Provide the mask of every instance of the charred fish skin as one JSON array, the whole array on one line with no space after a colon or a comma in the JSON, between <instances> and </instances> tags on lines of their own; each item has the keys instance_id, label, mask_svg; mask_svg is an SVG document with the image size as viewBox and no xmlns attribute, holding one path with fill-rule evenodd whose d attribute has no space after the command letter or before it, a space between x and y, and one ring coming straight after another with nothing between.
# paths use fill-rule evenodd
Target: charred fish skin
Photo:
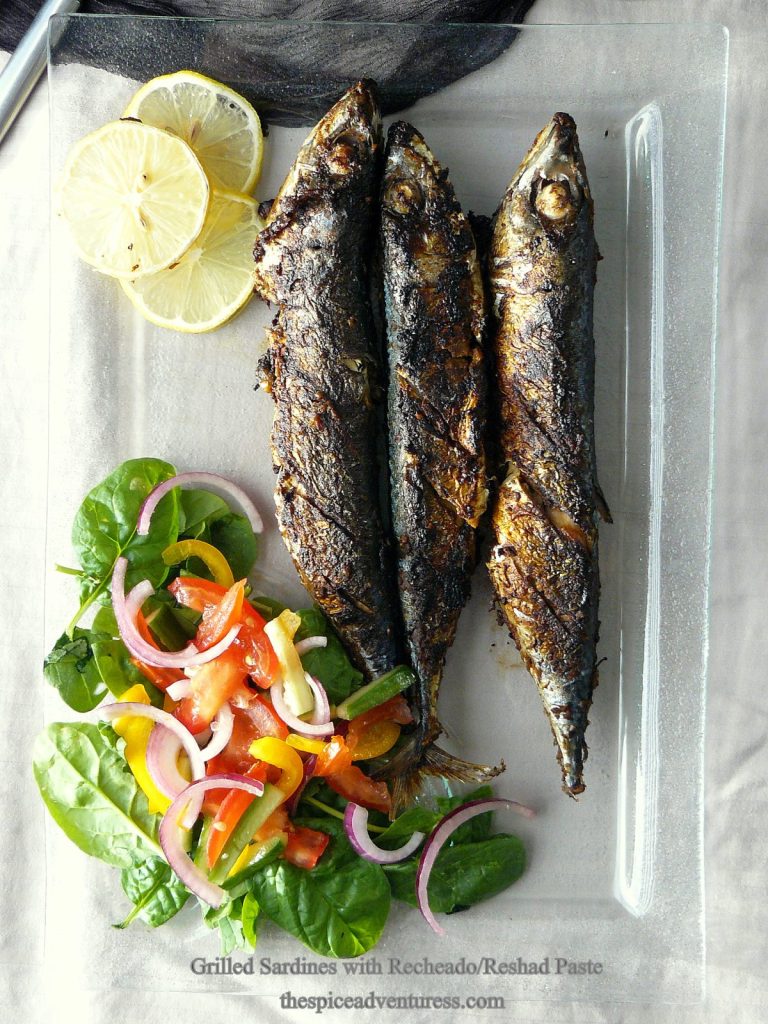
<instances>
[{"instance_id":1,"label":"charred fish skin","mask_svg":"<svg viewBox=\"0 0 768 1024\"><path fill-rule=\"evenodd\" d=\"M484 349L486 314L484 289L472 231L446 175L418 131L405 122L397 122L389 129L382 186L380 240L388 366L387 413L389 435L391 512L397 561L398 585L407 651L418 680L418 726L391 763L403 775L438 761L440 773L465 778L487 777L488 770L459 761L451 766L449 755L433 749L425 760L425 750L442 731L437 716L437 698L447 652L453 641L461 611L469 595L471 574L476 564L476 529L488 500L484 443L487 389Z\"/></svg>"},{"instance_id":2,"label":"charred fish skin","mask_svg":"<svg viewBox=\"0 0 768 1024\"><path fill-rule=\"evenodd\" d=\"M566 793L574 797L582 792L588 715L597 678L598 603L599 593L597 510L609 518L596 478L594 435L594 370L593 299L598 253L593 230L593 203L574 122L568 114L558 113L539 135L511 183L496 215L489 264L493 309L501 457L507 469L491 514L495 540L488 567L501 611L525 663L537 683L554 736Z\"/></svg>"},{"instance_id":3,"label":"charred fish skin","mask_svg":"<svg viewBox=\"0 0 768 1024\"><path fill-rule=\"evenodd\" d=\"M275 498L279 528L303 582L337 630L354 662L370 679L391 669L399 660L396 608L392 573L379 512L379 473L376 458L375 409L379 375L369 298L367 256L372 244L374 200L381 152L381 122L373 83L362 81L353 86L316 126L301 149L276 199L254 249L256 291L279 307L269 335L269 349L260 364L261 385L273 395L272 455L276 478Z\"/></svg>"}]
</instances>

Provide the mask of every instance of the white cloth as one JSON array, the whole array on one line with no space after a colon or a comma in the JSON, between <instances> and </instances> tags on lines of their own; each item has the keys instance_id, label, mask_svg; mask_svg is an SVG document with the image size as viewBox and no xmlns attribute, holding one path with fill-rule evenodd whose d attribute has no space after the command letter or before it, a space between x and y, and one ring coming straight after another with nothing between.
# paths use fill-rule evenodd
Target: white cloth
<instances>
[{"instance_id":1,"label":"white cloth","mask_svg":"<svg viewBox=\"0 0 768 1024\"><path fill-rule=\"evenodd\" d=\"M532 22L653 21L718 21L728 26L731 38L721 269L710 663L707 715L705 864L706 868L707 996L705 1006L688 1008L593 1004L513 1003L492 1019L519 1022L578 1022L756 1024L768 1019L768 905L765 849L768 843L767 712L761 695L768 643L763 616L768 580L765 554L768 505L765 465L768 407L764 394L768 355L764 341L768 310L766 251L768 137L763 129L768 45L768 5L759 0L539 0L528 19ZM225 996L85 993L66 1007L45 1008L40 1001L41 981L31 964L41 962L43 812L29 768L29 748L40 721L39 697L43 636L48 320L48 125L45 86L41 84L0 148L0 240L4 273L0 297L0 442L2 449L0 503L3 531L0 646L5 674L0 700L0 788L4 794L0 849L0 1017L19 1021L140 1022L206 1018L218 1022L279 1019L262 1001Z\"/></svg>"}]
</instances>

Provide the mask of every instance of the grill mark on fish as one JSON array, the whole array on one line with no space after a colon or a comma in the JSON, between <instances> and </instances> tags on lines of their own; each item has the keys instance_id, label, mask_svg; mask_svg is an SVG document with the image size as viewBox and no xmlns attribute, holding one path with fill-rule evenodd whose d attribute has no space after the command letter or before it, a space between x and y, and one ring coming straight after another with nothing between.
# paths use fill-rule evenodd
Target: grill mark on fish
<instances>
[{"instance_id":1,"label":"grill mark on fish","mask_svg":"<svg viewBox=\"0 0 768 1024\"><path fill-rule=\"evenodd\" d=\"M594 388L593 293L598 252L594 239L592 200L573 119L559 112L540 133L510 185L496 215L489 259L495 326L494 344L499 398L500 459L508 467L491 515L496 542L488 566L502 615L539 690L554 736L565 792L574 797L584 790L583 765L587 752L585 733L594 689L598 682L597 659L599 578L596 512L608 512L596 480L594 437Z\"/></svg>"},{"instance_id":2,"label":"grill mark on fish","mask_svg":"<svg viewBox=\"0 0 768 1024\"><path fill-rule=\"evenodd\" d=\"M485 298L473 235L446 174L414 127L400 121L390 128L385 158L380 239L388 365L388 413L392 518L406 647L417 678L417 692L411 696L419 717L416 725L385 771L396 776L394 792L395 803L404 803L418 787L421 774L434 772L465 781L487 778L499 770L454 759L433 744L442 731L437 714L438 694L446 657L470 589L470 577L476 561L475 528L488 502L484 446L486 387L484 358Z\"/></svg>"},{"instance_id":3,"label":"grill mark on fish","mask_svg":"<svg viewBox=\"0 0 768 1024\"><path fill-rule=\"evenodd\" d=\"M376 350L368 292L367 256L371 246L373 201L381 142L380 117L372 83L357 82L311 132L271 207L266 226L257 239L254 251L256 291L277 306L277 315L268 333L269 349L260 364L261 383L276 402L271 442L276 476L275 500L280 531L304 584L337 629L354 663L370 678L383 674L401 661L391 560L380 519L375 427L378 381Z\"/></svg>"}]
</instances>

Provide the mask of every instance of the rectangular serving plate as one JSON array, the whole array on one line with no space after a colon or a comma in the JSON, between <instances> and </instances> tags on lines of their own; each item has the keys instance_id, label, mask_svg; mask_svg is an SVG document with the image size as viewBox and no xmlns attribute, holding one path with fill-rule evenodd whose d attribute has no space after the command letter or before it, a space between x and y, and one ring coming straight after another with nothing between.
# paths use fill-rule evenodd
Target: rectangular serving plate
<instances>
[{"instance_id":1,"label":"rectangular serving plate","mask_svg":"<svg viewBox=\"0 0 768 1024\"><path fill-rule=\"evenodd\" d=\"M505 893L447 921L447 939L434 937L416 912L395 904L383 939L368 959L396 957L550 962L549 974L479 974L471 983L508 999L696 1002L703 993L702 767L712 453L716 280L728 35L717 25L520 26L448 26L159 19L75 15L53 19L50 32L51 160L53 187L71 143L121 112L141 78L189 66L249 93L270 123L258 199L272 198L316 115L360 76L386 77L385 96L395 99L422 85L417 54L444 48L477 69L397 114L414 121L449 172L463 207L490 215L536 133L557 109L575 117L595 199L596 231L601 253L596 294L596 425L599 473L615 522L601 527L601 669L588 734L587 793L576 803L563 796L549 729L534 685L491 609L491 589L481 566L447 665L439 706L449 748L472 760L507 762L495 792L536 806L537 819L502 823L525 839L531 864L523 878ZM73 514L85 492L123 458L155 454L183 467L216 470L242 482L268 514L273 483L268 440L273 403L252 389L271 311L256 300L228 326L209 336L182 336L155 328L136 315L118 286L75 259L63 226L52 217L48 562L65 560ZM53 825L48 829L46 971L51 984L65 987L257 992L270 1001L285 987L280 980L191 974L193 956L216 957L218 940L188 910L160 930L110 928L127 910L116 872L86 858ZM308 601L272 521L263 540L259 565L263 586L301 604ZM45 595L48 646L72 614L72 582L51 574ZM257 955L286 961L309 952L273 927L265 927ZM602 963L600 974L556 973L556 957ZM368 993L366 978L343 977L344 994ZM317 990L317 978L292 977L294 994ZM56 699L48 699L48 718L70 718ZM317 53L336 54L332 68L314 64ZM390 991L401 991L403 979L390 978Z\"/></svg>"}]
</instances>

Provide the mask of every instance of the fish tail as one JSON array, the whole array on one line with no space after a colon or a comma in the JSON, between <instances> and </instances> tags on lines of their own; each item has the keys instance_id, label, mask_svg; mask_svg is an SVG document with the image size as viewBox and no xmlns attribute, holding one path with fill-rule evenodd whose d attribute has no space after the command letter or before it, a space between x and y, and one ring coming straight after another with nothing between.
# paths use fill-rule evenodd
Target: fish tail
<instances>
[{"instance_id":1,"label":"fish tail","mask_svg":"<svg viewBox=\"0 0 768 1024\"><path fill-rule=\"evenodd\" d=\"M452 755L433 743L423 748L419 747L416 736L412 742L402 747L387 765L384 777L392 780L392 812L394 816L412 803L419 792L426 776L436 776L464 783L484 783L502 773L506 767L502 759L498 766L477 764Z\"/></svg>"}]
</instances>

